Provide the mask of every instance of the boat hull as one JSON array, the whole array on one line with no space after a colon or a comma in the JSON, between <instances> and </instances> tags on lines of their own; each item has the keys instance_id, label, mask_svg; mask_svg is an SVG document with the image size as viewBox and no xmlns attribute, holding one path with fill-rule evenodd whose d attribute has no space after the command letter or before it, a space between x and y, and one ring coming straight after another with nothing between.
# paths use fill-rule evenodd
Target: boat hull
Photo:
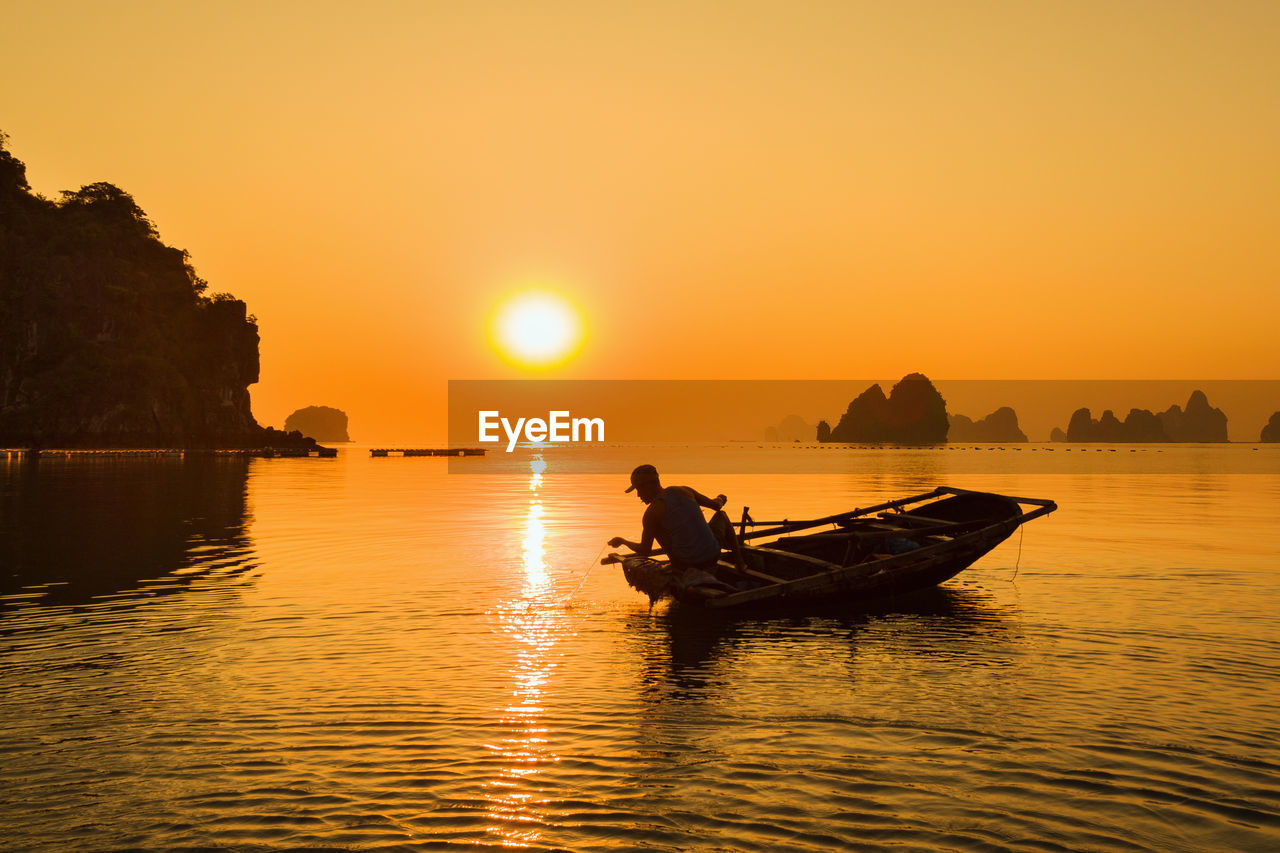
<instances>
[{"instance_id":1,"label":"boat hull","mask_svg":"<svg viewBox=\"0 0 1280 853\"><path fill-rule=\"evenodd\" d=\"M633 555L617 558L629 583L655 601L667 596L685 604L719 610L741 610L838 603L855 606L934 587L953 578L1002 543L1026 520L1057 509L1051 501L1034 501L1038 509L1025 513L1017 502L1033 500L941 488L927 497L940 499L914 510L868 518L862 510L848 514L844 530L781 538L764 546L743 546L746 574L723 562L712 580L705 571L690 571L661 560ZM877 547L899 547L901 553L866 553ZM900 503L922 500L918 497Z\"/></svg>"}]
</instances>

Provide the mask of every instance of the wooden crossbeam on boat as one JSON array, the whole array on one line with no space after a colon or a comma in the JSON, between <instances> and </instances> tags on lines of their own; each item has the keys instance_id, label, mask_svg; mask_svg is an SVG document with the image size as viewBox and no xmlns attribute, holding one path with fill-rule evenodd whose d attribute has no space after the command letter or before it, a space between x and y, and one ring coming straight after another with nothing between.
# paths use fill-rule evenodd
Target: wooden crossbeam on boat
<instances>
[{"instance_id":1,"label":"wooden crossbeam on boat","mask_svg":"<svg viewBox=\"0 0 1280 853\"><path fill-rule=\"evenodd\" d=\"M903 523L910 525L916 524L950 525L955 523L955 522L918 515L911 513L880 513L876 516L885 521Z\"/></svg>"},{"instance_id":2,"label":"wooden crossbeam on boat","mask_svg":"<svg viewBox=\"0 0 1280 853\"><path fill-rule=\"evenodd\" d=\"M740 567L728 562L721 560L717 564L731 571L746 575L773 584L787 583L784 579L762 572L745 567Z\"/></svg>"},{"instance_id":3,"label":"wooden crossbeam on boat","mask_svg":"<svg viewBox=\"0 0 1280 853\"><path fill-rule=\"evenodd\" d=\"M747 518L747 523L765 527L763 530L753 530L740 536L740 539L758 538L838 523L844 520L869 515L874 513L928 500L939 497L950 492L954 493L961 490L951 490L947 487L940 487L934 490L909 497L886 502L865 508L858 509L810 520L792 521L785 519L781 522L769 521L757 521Z\"/></svg>"}]
</instances>

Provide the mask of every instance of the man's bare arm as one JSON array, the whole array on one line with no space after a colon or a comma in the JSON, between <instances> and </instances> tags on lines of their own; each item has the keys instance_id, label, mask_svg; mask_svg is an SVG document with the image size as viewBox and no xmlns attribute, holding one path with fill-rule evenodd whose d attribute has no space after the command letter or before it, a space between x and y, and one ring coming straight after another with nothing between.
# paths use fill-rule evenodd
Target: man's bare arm
<instances>
[{"instance_id":1,"label":"man's bare arm","mask_svg":"<svg viewBox=\"0 0 1280 853\"><path fill-rule=\"evenodd\" d=\"M643 529L641 541L637 543L621 537L615 537L609 540L609 547L615 547L626 546L640 556L647 556L651 553L657 525L660 523L664 508L660 503L654 503L645 511L643 518Z\"/></svg>"},{"instance_id":2,"label":"man's bare arm","mask_svg":"<svg viewBox=\"0 0 1280 853\"><path fill-rule=\"evenodd\" d=\"M609 547L619 547L624 546L629 548L639 556L648 556L651 552L654 538L650 533L645 533L640 542L634 542L621 537L614 537L608 541Z\"/></svg>"},{"instance_id":3,"label":"man's bare arm","mask_svg":"<svg viewBox=\"0 0 1280 853\"><path fill-rule=\"evenodd\" d=\"M727 498L724 494L719 495L714 499L708 497L690 488L695 500L700 506L715 510L720 510L727 502Z\"/></svg>"}]
</instances>

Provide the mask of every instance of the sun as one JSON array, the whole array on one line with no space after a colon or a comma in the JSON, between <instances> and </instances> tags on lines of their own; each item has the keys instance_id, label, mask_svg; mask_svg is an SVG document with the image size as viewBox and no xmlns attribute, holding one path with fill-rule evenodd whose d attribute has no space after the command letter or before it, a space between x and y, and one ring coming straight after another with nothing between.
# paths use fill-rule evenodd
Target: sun
<instances>
[{"instance_id":1,"label":"sun","mask_svg":"<svg viewBox=\"0 0 1280 853\"><path fill-rule=\"evenodd\" d=\"M578 312L569 300L554 292L545 290L520 292L508 297L498 305L493 317L490 334L493 345L508 361L525 368L542 369L554 367L564 363L576 354L582 342L582 323Z\"/></svg>"}]
</instances>

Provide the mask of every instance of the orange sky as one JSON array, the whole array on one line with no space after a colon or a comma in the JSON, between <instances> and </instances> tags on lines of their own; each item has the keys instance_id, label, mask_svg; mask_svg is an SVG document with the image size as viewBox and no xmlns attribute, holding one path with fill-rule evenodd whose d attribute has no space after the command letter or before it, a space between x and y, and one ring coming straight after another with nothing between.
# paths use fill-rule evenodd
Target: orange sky
<instances>
[{"instance_id":1,"label":"orange sky","mask_svg":"<svg viewBox=\"0 0 1280 853\"><path fill-rule=\"evenodd\" d=\"M210 288L243 297L261 321L263 381L251 390L258 420L278 426L292 409L320 403L348 410L357 440L443 436L447 379L517 377L484 336L493 303L528 281L551 283L579 303L590 333L579 356L553 375L565 378L843 378L920 372L944 378L1277 378L1276 319L1280 310L1280 4L1265 2L647 3L637 9L602 3L10 3L0 33L0 123L36 190L48 194L105 179L131 192L170 244L188 249Z\"/></svg>"}]
</instances>

